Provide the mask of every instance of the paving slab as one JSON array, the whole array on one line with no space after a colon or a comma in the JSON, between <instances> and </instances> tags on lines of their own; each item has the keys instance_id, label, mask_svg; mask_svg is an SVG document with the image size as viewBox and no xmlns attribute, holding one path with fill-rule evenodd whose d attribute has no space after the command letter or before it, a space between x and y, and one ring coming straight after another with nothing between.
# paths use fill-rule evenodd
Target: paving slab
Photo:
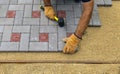
<instances>
[{"instance_id":1,"label":"paving slab","mask_svg":"<svg viewBox=\"0 0 120 74\"><path fill-rule=\"evenodd\" d=\"M25 5L24 13L24 17L31 17L32 13L32 5Z\"/></svg>"},{"instance_id":2,"label":"paving slab","mask_svg":"<svg viewBox=\"0 0 120 74\"><path fill-rule=\"evenodd\" d=\"M31 31L30 36L30 41L33 42L31 41L36 42L34 41L39 41L39 28L40 30L39 26L31 26L31 30L30 33Z\"/></svg>"},{"instance_id":3,"label":"paving slab","mask_svg":"<svg viewBox=\"0 0 120 74\"><path fill-rule=\"evenodd\" d=\"M20 43L19 51L28 51L29 47L29 42L30 38L29 40L29 34L27 33L22 33Z\"/></svg>"},{"instance_id":4,"label":"paving slab","mask_svg":"<svg viewBox=\"0 0 120 74\"><path fill-rule=\"evenodd\" d=\"M19 43L17 42L1 42L0 52L1 51L18 51L19 49Z\"/></svg>"},{"instance_id":5,"label":"paving slab","mask_svg":"<svg viewBox=\"0 0 120 74\"><path fill-rule=\"evenodd\" d=\"M7 12L8 8L8 5L0 5L0 17L6 17Z\"/></svg>"},{"instance_id":6,"label":"paving slab","mask_svg":"<svg viewBox=\"0 0 120 74\"><path fill-rule=\"evenodd\" d=\"M50 20L44 15L44 11L41 10L39 6L41 4L43 4L43 0L1 0L0 3L0 41L1 45L0 47L0 51L62 51L63 48L65 44L62 40L65 37L69 34L74 33L80 19L82 12L82 3L75 3L74 0L51 0L52 4L55 9L56 13L58 17L63 17L65 21L65 26L63 27L59 27L57 22ZM91 20L90 21L89 26L101 26L97 5L108 5L108 6L112 4L111 0L95 0L95 4ZM9 47L12 46L14 47Z\"/></svg>"}]
</instances>

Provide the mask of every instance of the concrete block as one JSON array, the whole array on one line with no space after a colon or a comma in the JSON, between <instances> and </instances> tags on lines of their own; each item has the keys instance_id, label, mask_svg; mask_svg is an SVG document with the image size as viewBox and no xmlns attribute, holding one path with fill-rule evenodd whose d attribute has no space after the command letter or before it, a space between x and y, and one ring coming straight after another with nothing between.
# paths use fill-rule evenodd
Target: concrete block
<instances>
[{"instance_id":1,"label":"concrete block","mask_svg":"<svg viewBox=\"0 0 120 74\"><path fill-rule=\"evenodd\" d=\"M57 51L57 33L50 33L49 36L49 51Z\"/></svg>"},{"instance_id":2,"label":"concrete block","mask_svg":"<svg viewBox=\"0 0 120 74\"><path fill-rule=\"evenodd\" d=\"M19 49L19 42L2 42L1 44L0 51L18 51Z\"/></svg>"},{"instance_id":3,"label":"concrete block","mask_svg":"<svg viewBox=\"0 0 120 74\"><path fill-rule=\"evenodd\" d=\"M39 26L31 26L31 30L30 41L39 41L39 28L40 30Z\"/></svg>"},{"instance_id":4,"label":"concrete block","mask_svg":"<svg viewBox=\"0 0 120 74\"><path fill-rule=\"evenodd\" d=\"M28 51L29 47L29 34L21 34L21 38L20 43L19 51Z\"/></svg>"},{"instance_id":5,"label":"concrete block","mask_svg":"<svg viewBox=\"0 0 120 74\"><path fill-rule=\"evenodd\" d=\"M30 46L29 51L48 51L48 42L30 42Z\"/></svg>"},{"instance_id":6,"label":"concrete block","mask_svg":"<svg viewBox=\"0 0 120 74\"><path fill-rule=\"evenodd\" d=\"M2 41L10 41L11 37L12 30L12 26L5 26L4 29Z\"/></svg>"},{"instance_id":7,"label":"concrete block","mask_svg":"<svg viewBox=\"0 0 120 74\"><path fill-rule=\"evenodd\" d=\"M13 26L13 32L22 33L30 33L30 26Z\"/></svg>"}]
</instances>

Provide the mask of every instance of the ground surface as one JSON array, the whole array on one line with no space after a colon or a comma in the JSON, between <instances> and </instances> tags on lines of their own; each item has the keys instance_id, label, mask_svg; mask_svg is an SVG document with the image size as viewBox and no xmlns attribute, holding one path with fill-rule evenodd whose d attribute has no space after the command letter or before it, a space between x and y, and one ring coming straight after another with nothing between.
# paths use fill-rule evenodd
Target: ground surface
<instances>
[{"instance_id":1,"label":"ground surface","mask_svg":"<svg viewBox=\"0 0 120 74\"><path fill-rule=\"evenodd\" d=\"M43 64L38 64L32 63L34 64L4 64L0 65L0 74L120 74L120 63L119 65L115 65L111 64L111 65L106 64L105 66L105 64L103 65L93 64L95 65L86 64L88 65L84 64L49 64L43 63L45 64L41 63Z\"/></svg>"},{"instance_id":2,"label":"ground surface","mask_svg":"<svg viewBox=\"0 0 120 74\"><path fill-rule=\"evenodd\" d=\"M75 59L84 61L88 60L93 61L105 61L116 62L120 61L120 44L120 27L119 25L120 21L120 16L118 12L120 12L120 2L118 1L113 2L113 7L101 7L99 8L100 18L102 23L102 27L97 27L99 28L93 27L89 27L87 30L87 34L85 34L83 39L80 44L81 46L79 50L76 54L70 55L65 54L61 53L54 53L36 52L28 53L22 52L24 53L5 52L1 52L0 55L0 60L21 60L50 60L48 59L55 60L67 60L72 59L70 60L75 60ZM34 74L36 73L38 74L42 74L39 72L45 68L49 68L53 69L55 70L49 70L47 69L46 72L50 72L52 73L54 71L58 72L56 74L60 73L64 71L70 74L69 71L74 68L74 72L71 74L73 74L76 72L79 74L116 74L120 74L118 71L119 64L113 65L108 65L110 64L104 65L86 65L86 67L83 63L83 65L75 64L55 64L57 63L49 64L49 62L46 66L46 64L41 64L41 62L38 66L38 64L1 64L0 67L3 73L4 74L10 74L11 71L11 74L15 74L18 72L24 72L28 73L30 72ZM38 70L42 67L39 66L45 67L40 70ZM105 72L107 71L109 73L102 73L100 72ZM17 71L13 71L16 69L17 69ZM57 67L58 68L53 68L53 67ZM81 73L78 72L80 71ZM97 71L98 73L95 72ZM62 73L65 74L67 73ZM32 71L31 69L32 67ZM36 67L37 69L35 69ZM59 70L60 69L62 70ZM7 73L8 72L10 73ZM12 73L13 72L15 73Z\"/></svg>"}]
</instances>

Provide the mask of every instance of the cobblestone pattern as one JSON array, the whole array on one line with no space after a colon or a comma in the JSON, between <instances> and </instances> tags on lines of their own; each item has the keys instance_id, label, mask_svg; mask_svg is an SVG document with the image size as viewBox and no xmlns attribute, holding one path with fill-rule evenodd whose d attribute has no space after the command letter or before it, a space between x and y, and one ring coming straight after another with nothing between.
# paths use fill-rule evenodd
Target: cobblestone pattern
<instances>
[{"instance_id":1,"label":"cobblestone pattern","mask_svg":"<svg viewBox=\"0 0 120 74\"><path fill-rule=\"evenodd\" d=\"M62 51L64 44L62 41L63 38L69 35L75 31L77 25L82 12L82 7L81 3L76 3L71 0L58 0L57 4L55 0L52 0L52 3L58 13L57 15L63 17L65 20L65 27L59 27L57 23L54 21L52 21L45 17L44 13L39 7L40 4L43 4L43 0L0 0L0 51ZM95 3L95 5L92 18L91 19L89 26L101 26L98 13L97 9L97 5Z\"/></svg>"}]
</instances>

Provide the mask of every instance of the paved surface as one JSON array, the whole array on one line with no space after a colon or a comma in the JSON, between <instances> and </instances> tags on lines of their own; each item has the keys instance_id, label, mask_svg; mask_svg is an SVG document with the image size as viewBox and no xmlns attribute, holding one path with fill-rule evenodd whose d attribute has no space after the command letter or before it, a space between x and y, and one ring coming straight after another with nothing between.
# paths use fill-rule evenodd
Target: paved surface
<instances>
[{"instance_id":1,"label":"paved surface","mask_svg":"<svg viewBox=\"0 0 120 74\"><path fill-rule=\"evenodd\" d=\"M39 7L40 4L43 4L43 0L5 0L1 0L0 3L0 51L62 51L64 44L61 40L65 37L67 37L71 35L75 30L78 23L78 21L81 15L82 10L82 6L81 3L75 3L71 0L58 0L59 2L54 1L56 0L52 0L52 4L53 4L55 9L57 12L58 17L62 17L67 21L65 22L66 26L64 27L59 27L56 22L49 20L45 17L43 11L40 10ZM89 26L99 26L101 25L98 13L97 6L97 2L94 7L93 15L89 24ZM103 6L105 3L106 2L103 2Z\"/></svg>"},{"instance_id":2,"label":"paved surface","mask_svg":"<svg viewBox=\"0 0 120 74\"><path fill-rule=\"evenodd\" d=\"M112 0L95 0L95 3L100 6L111 6L112 4Z\"/></svg>"}]
</instances>

